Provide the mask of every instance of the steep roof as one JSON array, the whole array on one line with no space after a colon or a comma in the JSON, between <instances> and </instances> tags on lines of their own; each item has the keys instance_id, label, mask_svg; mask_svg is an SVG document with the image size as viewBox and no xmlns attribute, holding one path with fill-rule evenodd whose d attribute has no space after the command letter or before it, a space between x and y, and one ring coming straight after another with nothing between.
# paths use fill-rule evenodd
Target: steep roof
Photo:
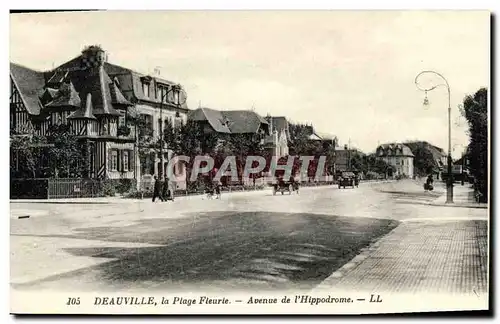
<instances>
[{"instance_id":1,"label":"steep roof","mask_svg":"<svg viewBox=\"0 0 500 324\"><path fill-rule=\"evenodd\" d=\"M44 91L45 80L43 72L36 71L14 63L10 63L10 75L16 87L19 91L22 100L29 114L38 115L42 107L39 97Z\"/></svg>"},{"instance_id":2,"label":"steep roof","mask_svg":"<svg viewBox=\"0 0 500 324\"><path fill-rule=\"evenodd\" d=\"M123 93L128 100L139 100L160 103L161 99L159 95L155 95L154 89L150 87L150 96L146 96L143 91L142 82L142 78L148 78L148 76L146 75L118 65L105 62L104 64L104 68L111 77L115 77L119 80ZM160 84L170 86L177 85L174 82L154 76L149 77L151 84ZM173 94L169 92L168 98L171 103L173 100ZM187 110L187 104L185 101L180 107ZM184 101L185 98L181 98L181 102Z\"/></svg>"},{"instance_id":3,"label":"steep roof","mask_svg":"<svg viewBox=\"0 0 500 324\"><path fill-rule=\"evenodd\" d=\"M113 81L102 66L88 69L82 63L82 54L48 72L38 72L14 63L10 63L11 69L10 74L13 82L19 91L22 99L29 113L38 116L43 109L42 98L47 108L64 107L70 106L75 107L80 107L84 110L91 106L90 115L120 115L116 108L133 105L126 98L115 81ZM87 104L88 99L93 102Z\"/></svg>"},{"instance_id":4,"label":"steep roof","mask_svg":"<svg viewBox=\"0 0 500 324\"><path fill-rule=\"evenodd\" d=\"M309 135L308 139L311 140L322 140L322 138L314 132L310 135Z\"/></svg>"},{"instance_id":5,"label":"steep roof","mask_svg":"<svg viewBox=\"0 0 500 324\"><path fill-rule=\"evenodd\" d=\"M224 117L220 111L208 108L199 108L189 112L187 118L194 121L207 121L210 125L216 132L223 133L231 133L231 132L227 125L227 122Z\"/></svg>"},{"instance_id":6,"label":"steep roof","mask_svg":"<svg viewBox=\"0 0 500 324\"><path fill-rule=\"evenodd\" d=\"M92 104L91 93L88 93L85 101L85 105L82 106L71 114L68 118L69 119L96 119L92 112L93 110Z\"/></svg>"},{"instance_id":7,"label":"steep roof","mask_svg":"<svg viewBox=\"0 0 500 324\"><path fill-rule=\"evenodd\" d=\"M83 82L81 84L81 89L80 94L82 98L85 98L82 103L86 106L87 105L86 101L90 98L92 100L93 114L96 115L119 115L119 112L113 106L110 87L112 83L111 79L104 70L102 66L100 66L91 70L85 77ZM89 92L92 96L88 97Z\"/></svg>"},{"instance_id":8,"label":"steep roof","mask_svg":"<svg viewBox=\"0 0 500 324\"><path fill-rule=\"evenodd\" d=\"M380 156L401 156L414 157L414 156L409 147L403 144L397 143L387 143L389 144L384 144L380 145L377 149L377 155Z\"/></svg>"},{"instance_id":9,"label":"steep roof","mask_svg":"<svg viewBox=\"0 0 500 324\"><path fill-rule=\"evenodd\" d=\"M189 112L188 119L196 121L207 121L215 131L222 133L232 133L237 134L250 133L254 133L258 131L262 124L268 125L268 122L262 117L253 111L245 110L221 111L203 107Z\"/></svg>"},{"instance_id":10,"label":"steep roof","mask_svg":"<svg viewBox=\"0 0 500 324\"><path fill-rule=\"evenodd\" d=\"M53 108L60 107L66 107L70 106L75 107L80 107L81 101L79 96L74 87L72 82L70 81L68 82L63 82L58 90L53 96L54 99L45 106L48 107Z\"/></svg>"},{"instance_id":11,"label":"steep roof","mask_svg":"<svg viewBox=\"0 0 500 324\"><path fill-rule=\"evenodd\" d=\"M223 111L222 113L225 118L229 121L228 126L232 134L233 133L254 133L258 131L262 124L268 125L268 122L262 117L258 114L253 111L245 110L234 110L232 111Z\"/></svg>"}]
</instances>

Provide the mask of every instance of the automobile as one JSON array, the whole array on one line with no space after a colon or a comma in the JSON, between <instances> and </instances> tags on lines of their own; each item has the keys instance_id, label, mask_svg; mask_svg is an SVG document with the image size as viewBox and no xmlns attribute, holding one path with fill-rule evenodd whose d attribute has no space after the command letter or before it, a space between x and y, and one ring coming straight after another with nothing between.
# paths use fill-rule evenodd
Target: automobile
<instances>
[{"instance_id":1,"label":"automobile","mask_svg":"<svg viewBox=\"0 0 500 324\"><path fill-rule=\"evenodd\" d=\"M355 174L352 172L342 172L342 173L338 180L338 188L345 188L348 186L355 187Z\"/></svg>"},{"instance_id":2,"label":"automobile","mask_svg":"<svg viewBox=\"0 0 500 324\"><path fill-rule=\"evenodd\" d=\"M288 192L289 195L293 192L299 193L299 183L295 181L294 182L288 181L289 182L284 181L281 179L282 180L278 180L278 182L272 185L273 189L273 195L277 195L275 194L280 191L283 196L284 192Z\"/></svg>"}]
</instances>

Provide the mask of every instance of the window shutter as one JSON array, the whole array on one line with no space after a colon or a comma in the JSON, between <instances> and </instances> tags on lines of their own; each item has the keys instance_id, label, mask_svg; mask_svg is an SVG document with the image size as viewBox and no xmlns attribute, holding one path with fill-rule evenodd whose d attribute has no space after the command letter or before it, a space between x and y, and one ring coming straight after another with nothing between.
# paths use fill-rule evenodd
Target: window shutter
<instances>
[{"instance_id":1,"label":"window shutter","mask_svg":"<svg viewBox=\"0 0 500 324\"><path fill-rule=\"evenodd\" d=\"M123 171L123 151L119 150L115 150L117 151L117 160L118 158L117 169L119 171Z\"/></svg>"},{"instance_id":2,"label":"window shutter","mask_svg":"<svg viewBox=\"0 0 500 324\"><path fill-rule=\"evenodd\" d=\"M129 167L129 171L133 171L134 169L134 161L135 161L134 159L133 150L128 150L128 154L129 156L128 161Z\"/></svg>"},{"instance_id":3,"label":"window shutter","mask_svg":"<svg viewBox=\"0 0 500 324\"><path fill-rule=\"evenodd\" d=\"M108 171L112 170L112 150L110 150L112 149L108 150L108 164L107 169Z\"/></svg>"}]
</instances>

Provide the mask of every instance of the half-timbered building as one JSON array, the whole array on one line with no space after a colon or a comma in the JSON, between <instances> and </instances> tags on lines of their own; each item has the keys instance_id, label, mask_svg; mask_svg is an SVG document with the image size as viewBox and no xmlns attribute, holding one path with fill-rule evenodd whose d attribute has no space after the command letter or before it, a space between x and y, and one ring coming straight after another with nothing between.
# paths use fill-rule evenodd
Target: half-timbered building
<instances>
[{"instance_id":1,"label":"half-timbered building","mask_svg":"<svg viewBox=\"0 0 500 324\"><path fill-rule=\"evenodd\" d=\"M140 180L142 176L158 174L162 166L158 163L162 160L157 149L153 149L145 156L139 156L140 138L150 136L152 142L159 139L164 122L168 119L174 126L186 121L187 108L183 92L170 91L174 83L162 79L141 74L126 68L108 63L105 51L97 46L89 46L77 57L48 72L37 71L11 62L10 69L11 92L10 97L10 127L13 134L31 134L48 135L54 125L68 125L70 132L78 137L87 149L88 167L87 177L99 179L133 179ZM185 186L185 170L180 166L175 167L179 189ZM163 160L165 168L172 153L165 147ZM137 122L131 122L139 117L146 121L140 129Z\"/></svg>"}]
</instances>

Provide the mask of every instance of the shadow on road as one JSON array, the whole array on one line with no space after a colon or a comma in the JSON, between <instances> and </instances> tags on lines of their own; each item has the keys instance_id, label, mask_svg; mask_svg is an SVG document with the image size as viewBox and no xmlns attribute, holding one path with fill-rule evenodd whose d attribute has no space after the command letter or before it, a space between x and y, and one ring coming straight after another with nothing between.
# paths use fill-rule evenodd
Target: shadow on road
<instances>
[{"instance_id":1,"label":"shadow on road","mask_svg":"<svg viewBox=\"0 0 500 324\"><path fill-rule=\"evenodd\" d=\"M307 214L256 212L210 212L202 216L194 215L188 223L172 225L179 220L159 219L143 219L130 226L83 228L68 237L98 240L157 244L162 246L131 248L76 248L66 249L71 255L114 259L95 267L84 269L78 276L92 276L104 286L120 286L139 285L143 282L153 283L159 288L174 286L182 287L183 283L193 283L213 289L263 290L270 289L288 289L293 287L312 288L357 255L361 250L396 227L399 223L394 220L315 215Z\"/></svg>"}]
</instances>

